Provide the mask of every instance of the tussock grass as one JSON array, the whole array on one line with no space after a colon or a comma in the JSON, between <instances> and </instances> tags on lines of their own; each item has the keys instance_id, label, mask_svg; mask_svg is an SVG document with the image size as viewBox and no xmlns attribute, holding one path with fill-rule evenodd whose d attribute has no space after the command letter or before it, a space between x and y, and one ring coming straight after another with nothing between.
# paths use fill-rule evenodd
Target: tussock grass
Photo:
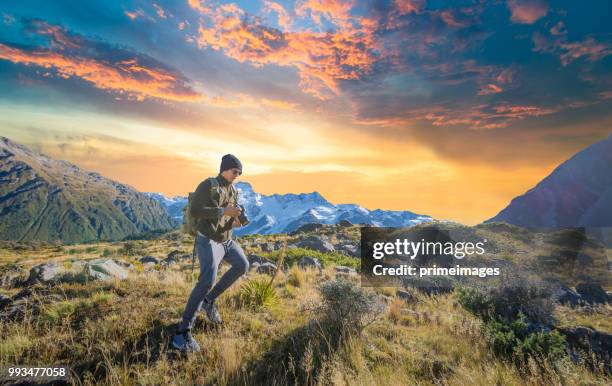
<instances>
[{"instance_id":1,"label":"tussock grass","mask_svg":"<svg viewBox=\"0 0 612 386\"><path fill-rule=\"evenodd\" d=\"M184 384L253 385L317 384L350 385L440 384L451 385L538 385L542 384L603 385L611 383L610 378L570 362L556 367L535 365L528 362L520 367L496 357L483 332L481 320L459 306L456 294L428 296L414 292L414 299L408 302L395 298L395 289L387 288L366 291L388 299L386 308L378 311L377 317L357 333L341 334L329 325L324 312L308 312L322 302L321 285L335 280L334 265L348 265L345 259L356 259L328 254L321 257L310 251L287 249L287 261L291 267L303 252L320 259L326 267L322 273L290 267L284 280L280 275L272 286L278 299L273 307L245 307L239 302L242 286L254 281L269 282L269 276L253 275L240 280L219 298L219 308L225 323L219 327L208 324L203 316L197 318L194 334L204 351L185 357L168 348L197 275L190 275L190 262L160 271L134 272L126 281L66 283L34 288L22 318L0 322L0 365L64 364L71 367L75 375L73 383L81 385ZM50 258L63 262L76 256L48 247L20 252L13 259L28 266ZM174 249L189 250L189 242L182 239L160 239L136 244L148 254L161 257ZM133 263L138 256L121 256L122 243L96 243L97 249L90 257L99 257L108 248L121 258ZM591 311L579 310L575 320L587 320ZM604 325L607 314L604 308L598 316L599 325ZM0 251L0 258L8 259L7 251ZM358 285L358 277L350 279Z\"/></svg>"}]
</instances>

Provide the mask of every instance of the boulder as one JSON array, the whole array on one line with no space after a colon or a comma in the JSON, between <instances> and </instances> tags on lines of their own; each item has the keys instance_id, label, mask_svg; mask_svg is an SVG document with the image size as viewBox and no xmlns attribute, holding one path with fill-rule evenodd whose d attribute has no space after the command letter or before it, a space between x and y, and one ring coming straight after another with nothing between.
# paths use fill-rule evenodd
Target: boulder
<instances>
[{"instance_id":1,"label":"boulder","mask_svg":"<svg viewBox=\"0 0 612 386\"><path fill-rule=\"evenodd\" d=\"M303 239L296 244L298 247L311 249L314 250L326 253L330 252L334 252L335 250L334 246L327 240L322 239L319 237L312 235Z\"/></svg>"},{"instance_id":2,"label":"boulder","mask_svg":"<svg viewBox=\"0 0 612 386\"><path fill-rule=\"evenodd\" d=\"M266 262L262 264L260 264L256 267L257 273L260 273L272 275L276 272L277 268L278 267L274 264L270 262Z\"/></svg>"},{"instance_id":3,"label":"boulder","mask_svg":"<svg viewBox=\"0 0 612 386\"><path fill-rule=\"evenodd\" d=\"M344 274L353 275L357 274L357 271L353 268L345 266L336 266L335 269L337 274Z\"/></svg>"},{"instance_id":4,"label":"boulder","mask_svg":"<svg viewBox=\"0 0 612 386\"><path fill-rule=\"evenodd\" d=\"M604 304L610 301L610 299L608 295L601 285L592 283L581 283L576 286L576 291L582 298L586 302L593 304L599 303Z\"/></svg>"},{"instance_id":5,"label":"boulder","mask_svg":"<svg viewBox=\"0 0 612 386\"><path fill-rule=\"evenodd\" d=\"M30 270L28 279L26 284L43 283L59 280L62 274L62 267L56 262L49 262L34 266Z\"/></svg>"},{"instance_id":6,"label":"boulder","mask_svg":"<svg viewBox=\"0 0 612 386\"><path fill-rule=\"evenodd\" d=\"M11 267L0 273L0 287L10 288L17 285L23 281L27 278L28 272L22 268L16 267Z\"/></svg>"},{"instance_id":7,"label":"boulder","mask_svg":"<svg viewBox=\"0 0 612 386\"><path fill-rule=\"evenodd\" d=\"M359 257L360 253L359 246L354 244L342 244L336 247L336 248L338 252L351 256L355 257Z\"/></svg>"},{"instance_id":8,"label":"boulder","mask_svg":"<svg viewBox=\"0 0 612 386\"><path fill-rule=\"evenodd\" d=\"M118 279L122 280L127 279L128 275L128 271L116 263L113 259L95 259L87 262L87 271L89 278L96 280L107 280Z\"/></svg>"},{"instance_id":9,"label":"boulder","mask_svg":"<svg viewBox=\"0 0 612 386\"><path fill-rule=\"evenodd\" d=\"M250 264L261 264L259 265L266 263L271 262L271 261L259 255L255 254L249 254L247 258Z\"/></svg>"},{"instance_id":10,"label":"boulder","mask_svg":"<svg viewBox=\"0 0 612 386\"><path fill-rule=\"evenodd\" d=\"M589 367L594 368L598 367L599 363L603 364L607 373L612 373L612 334L595 330L591 328L582 326L578 326L567 328L560 328L559 332L565 336L572 358L580 359L584 360Z\"/></svg>"},{"instance_id":11,"label":"boulder","mask_svg":"<svg viewBox=\"0 0 612 386\"><path fill-rule=\"evenodd\" d=\"M303 256L298 262L298 267L302 269L313 268L313 269L317 269L320 271L322 270L322 266L319 260L316 258L308 256Z\"/></svg>"},{"instance_id":12,"label":"boulder","mask_svg":"<svg viewBox=\"0 0 612 386\"><path fill-rule=\"evenodd\" d=\"M143 264L151 263L155 264L159 264L160 262L160 260L152 256L144 256L139 259L139 262Z\"/></svg>"},{"instance_id":13,"label":"boulder","mask_svg":"<svg viewBox=\"0 0 612 386\"><path fill-rule=\"evenodd\" d=\"M565 286L561 286L560 288L555 291L552 296L557 301L562 304L573 306L577 306L581 304L583 300L580 294L570 288Z\"/></svg>"}]
</instances>

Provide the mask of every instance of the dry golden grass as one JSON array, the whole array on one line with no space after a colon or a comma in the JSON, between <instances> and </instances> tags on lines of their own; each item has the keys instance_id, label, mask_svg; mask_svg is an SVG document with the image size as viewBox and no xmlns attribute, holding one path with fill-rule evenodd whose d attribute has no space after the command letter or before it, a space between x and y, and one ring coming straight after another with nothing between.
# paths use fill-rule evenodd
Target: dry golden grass
<instances>
[{"instance_id":1,"label":"dry golden grass","mask_svg":"<svg viewBox=\"0 0 612 386\"><path fill-rule=\"evenodd\" d=\"M238 301L241 281L261 276L252 274L235 284L219 300L220 311L225 323L220 327L211 326L199 315L194 334L203 351L182 357L168 347L194 282L189 263L185 263L166 270L133 273L126 281L77 283L36 287L23 319L5 322L0 327L0 365L69 365L74 373L73 383L87 385L108 385L279 384L294 384L296 373L305 374L306 384L335 385L435 385L538 385L542 384L595 385L609 384L610 379L568 362L556 370L536 367L520 369L494 356L481 332L480 321L459 307L453 295L430 297L415 292L416 299L408 303L396 297L394 288L375 289L389 300L387 310L359 336L350 338L337 347L317 348L314 344L317 331L306 328L313 317L306 309L319 299L317 284L337 277L332 266L322 272L292 268L273 283L280 299L273 307L253 309L241 306ZM65 261L73 257L99 257L105 247L119 249L118 245L99 243L97 253L69 254L64 251L54 254L48 249L29 252L15 258L26 264L51 258ZM163 257L176 246L176 242L157 241L145 242L145 254ZM610 326L603 320L609 309L596 324L603 329ZM578 313L571 322L589 317ZM278 356L285 349L293 358ZM134 257L111 256L126 260Z\"/></svg>"}]
</instances>

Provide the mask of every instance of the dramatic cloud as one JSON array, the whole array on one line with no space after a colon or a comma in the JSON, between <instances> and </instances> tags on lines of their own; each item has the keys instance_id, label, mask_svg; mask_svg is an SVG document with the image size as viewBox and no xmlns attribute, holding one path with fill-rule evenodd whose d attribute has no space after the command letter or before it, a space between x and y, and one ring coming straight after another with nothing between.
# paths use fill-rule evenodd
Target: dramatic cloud
<instances>
[{"instance_id":1,"label":"dramatic cloud","mask_svg":"<svg viewBox=\"0 0 612 386\"><path fill-rule=\"evenodd\" d=\"M533 50L537 52L544 52L554 54L558 56L563 66L566 66L578 59L583 58L590 62L598 61L612 53L609 44L596 41L593 37L589 37L582 41L568 42L564 33L555 33L557 30L552 30L552 36L548 37L540 33L535 33L532 38L534 46Z\"/></svg>"},{"instance_id":2,"label":"dramatic cloud","mask_svg":"<svg viewBox=\"0 0 612 386\"><path fill-rule=\"evenodd\" d=\"M197 41L201 48L210 47L216 50L221 50L230 57L241 62L247 62L255 66L271 64L298 68L301 89L320 99L326 99L340 93L338 80L358 79L370 71L376 59L376 50L372 36L352 28L335 32L316 32L308 31L286 32L264 25L259 18L249 15L245 11L234 4L224 4L214 8L207 8L199 4L190 4L200 11L205 21L199 28ZM301 13L309 12L318 22L324 16L343 24L347 17L348 3L310 1L302 4L297 12Z\"/></svg>"},{"instance_id":3,"label":"dramatic cloud","mask_svg":"<svg viewBox=\"0 0 612 386\"><path fill-rule=\"evenodd\" d=\"M548 10L548 6L546 2L542 0L508 0L507 3L511 13L511 20L516 23L527 24L532 24L547 14Z\"/></svg>"},{"instance_id":4,"label":"dramatic cloud","mask_svg":"<svg viewBox=\"0 0 612 386\"><path fill-rule=\"evenodd\" d=\"M38 67L45 70L44 75L53 75L47 70L55 70L58 77L75 77L83 79L97 88L138 100L150 97L174 101L194 101L202 99L201 95L190 86L187 79L177 71L168 68L151 58L76 35L72 35L58 26L39 21L32 21L27 28L34 33L48 38L50 47L22 47L0 43L0 58L14 63Z\"/></svg>"}]
</instances>

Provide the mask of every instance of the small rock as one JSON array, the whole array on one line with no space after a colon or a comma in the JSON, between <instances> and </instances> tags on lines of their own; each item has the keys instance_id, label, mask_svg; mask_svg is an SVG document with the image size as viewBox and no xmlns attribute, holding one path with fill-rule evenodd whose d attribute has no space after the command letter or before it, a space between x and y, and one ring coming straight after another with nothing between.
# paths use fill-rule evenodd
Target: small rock
<instances>
[{"instance_id":1,"label":"small rock","mask_svg":"<svg viewBox=\"0 0 612 386\"><path fill-rule=\"evenodd\" d=\"M311 268L315 268L319 270L320 271L322 270L322 266L319 260L316 258L308 256L303 256L298 262L298 267L302 269Z\"/></svg>"},{"instance_id":2,"label":"small rock","mask_svg":"<svg viewBox=\"0 0 612 386\"><path fill-rule=\"evenodd\" d=\"M160 260L152 256L144 256L139 259L139 263L140 262L143 264L149 263L158 264L160 263Z\"/></svg>"},{"instance_id":3,"label":"small rock","mask_svg":"<svg viewBox=\"0 0 612 386\"><path fill-rule=\"evenodd\" d=\"M345 266L337 266L335 267L336 273L343 274L353 275L357 274L357 271L353 268Z\"/></svg>"},{"instance_id":4,"label":"small rock","mask_svg":"<svg viewBox=\"0 0 612 386\"><path fill-rule=\"evenodd\" d=\"M414 302L416 299L414 295L408 291L402 289L398 289L396 292L396 296L403 300L407 302Z\"/></svg>"},{"instance_id":5,"label":"small rock","mask_svg":"<svg viewBox=\"0 0 612 386\"><path fill-rule=\"evenodd\" d=\"M341 253L351 256L355 257L359 257L360 255L359 247L357 245L351 244L342 244L337 247L337 250Z\"/></svg>"},{"instance_id":6,"label":"small rock","mask_svg":"<svg viewBox=\"0 0 612 386\"><path fill-rule=\"evenodd\" d=\"M307 237L300 241L296 244L298 247L311 249L314 250L326 253L335 251L334 246L327 240L322 239L319 237L313 235Z\"/></svg>"},{"instance_id":7,"label":"small rock","mask_svg":"<svg viewBox=\"0 0 612 386\"><path fill-rule=\"evenodd\" d=\"M258 265L256 269L257 269L257 273L260 273L272 275L276 272L277 268L278 267L274 264L269 262L265 262L265 263Z\"/></svg>"},{"instance_id":8,"label":"small rock","mask_svg":"<svg viewBox=\"0 0 612 386\"><path fill-rule=\"evenodd\" d=\"M271 261L259 255L255 254L249 254L247 258L250 264L263 264Z\"/></svg>"},{"instance_id":9,"label":"small rock","mask_svg":"<svg viewBox=\"0 0 612 386\"><path fill-rule=\"evenodd\" d=\"M262 252L272 252L274 249L274 245L271 243L266 243L268 242L259 244L259 246Z\"/></svg>"}]
</instances>

